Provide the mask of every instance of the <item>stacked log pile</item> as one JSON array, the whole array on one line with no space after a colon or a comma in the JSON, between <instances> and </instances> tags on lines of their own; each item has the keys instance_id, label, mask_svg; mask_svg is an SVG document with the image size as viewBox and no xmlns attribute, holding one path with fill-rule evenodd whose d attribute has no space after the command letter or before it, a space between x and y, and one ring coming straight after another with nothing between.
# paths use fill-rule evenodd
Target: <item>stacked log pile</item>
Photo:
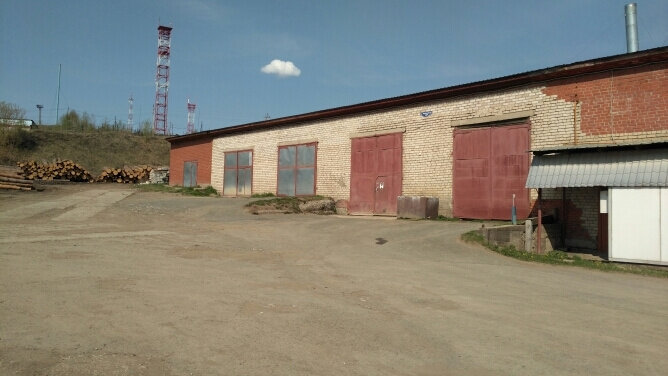
<instances>
[{"instance_id":1,"label":"stacked log pile","mask_svg":"<svg viewBox=\"0 0 668 376\"><path fill-rule=\"evenodd\" d=\"M105 168L101 174L94 180L97 182L111 182L128 184L129 183L138 183L146 181L149 179L150 171L153 169L149 166L137 166L135 167L113 168Z\"/></svg>"},{"instance_id":2,"label":"stacked log pile","mask_svg":"<svg viewBox=\"0 0 668 376\"><path fill-rule=\"evenodd\" d=\"M8 166L0 166L0 189L26 190L30 190L34 189L33 181L25 178L21 169L16 167Z\"/></svg>"},{"instance_id":3,"label":"stacked log pile","mask_svg":"<svg viewBox=\"0 0 668 376\"><path fill-rule=\"evenodd\" d=\"M82 166L70 160L57 160L52 163L44 163L33 161L21 162L17 163L18 168L9 167L13 172L4 178L7 179L27 179L31 180L36 179L49 181L56 180L65 180L73 182L101 182L126 183L138 183L148 181L152 167L148 166L143 166L116 168L105 168L99 176L94 177Z\"/></svg>"},{"instance_id":4,"label":"stacked log pile","mask_svg":"<svg viewBox=\"0 0 668 376\"><path fill-rule=\"evenodd\" d=\"M92 175L82 166L70 160L57 160L52 163L42 163L34 161L22 162L18 163L19 168L23 170L24 176L29 179L38 179L50 181L55 179L66 180L74 182L91 182L94 180Z\"/></svg>"}]
</instances>

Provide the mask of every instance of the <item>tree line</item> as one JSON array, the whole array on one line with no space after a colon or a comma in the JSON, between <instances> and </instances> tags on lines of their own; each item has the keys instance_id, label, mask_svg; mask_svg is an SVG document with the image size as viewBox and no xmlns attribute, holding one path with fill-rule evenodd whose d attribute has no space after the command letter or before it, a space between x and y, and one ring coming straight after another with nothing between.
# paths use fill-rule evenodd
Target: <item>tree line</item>
<instances>
[{"instance_id":1,"label":"tree line","mask_svg":"<svg viewBox=\"0 0 668 376\"><path fill-rule=\"evenodd\" d=\"M105 119L101 124L97 125L92 116L85 112L80 114L72 109L63 114L58 120L58 124L47 126L51 129L78 132L107 131L131 132L136 134L149 135L153 133L153 126L149 120L145 120L140 123L138 129L128 129L125 123L118 121L110 122ZM26 115L26 110L15 104L3 101L0 101L0 123L7 123L8 120L16 120L25 119Z\"/></svg>"}]
</instances>

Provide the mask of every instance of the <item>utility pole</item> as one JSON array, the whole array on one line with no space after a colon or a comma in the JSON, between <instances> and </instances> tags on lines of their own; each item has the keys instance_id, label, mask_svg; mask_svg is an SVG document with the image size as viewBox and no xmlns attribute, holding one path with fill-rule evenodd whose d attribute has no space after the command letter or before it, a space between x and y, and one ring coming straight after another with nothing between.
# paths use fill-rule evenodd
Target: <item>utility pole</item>
<instances>
[{"instance_id":1,"label":"utility pole","mask_svg":"<svg viewBox=\"0 0 668 376\"><path fill-rule=\"evenodd\" d=\"M58 84L57 99L57 106L56 121L56 125L59 124L59 99L60 95L61 79L61 72L62 64L59 64Z\"/></svg>"},{"instance_id":2,"label":"utility pole","mask_svg":"<svg viewBox=\"0 0 668 376\"><path fill-rule=\"evenodd\" d=\"M41 116L43 105L39 104L36 105L36 106L39 112L39 119L38 124L41 125L42 125Z\"/></svg>"}]
</instances>

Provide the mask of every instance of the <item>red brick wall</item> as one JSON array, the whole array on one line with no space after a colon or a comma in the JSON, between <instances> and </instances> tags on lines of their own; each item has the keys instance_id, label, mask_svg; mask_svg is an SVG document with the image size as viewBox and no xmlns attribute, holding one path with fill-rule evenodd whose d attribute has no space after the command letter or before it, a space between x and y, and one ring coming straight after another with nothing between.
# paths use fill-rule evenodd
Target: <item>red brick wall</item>
<instances>
[{"instance_id":1,"label":"red brick wall","mask_svg":"<svg viewBox=\"0 0 668 376\"><path fill-rule=\"evenodd\" d=\"M590 234L583 224L583 209L575 205L572 200L567 199L566 202L565 208L563 207L562 200L552 199L548 199L544 200L541 200L541 206L544 217L545 216L553 215L557 221L561 222L565 219L567 237L571 239L594 240L596 234ZM538 208L537 202L534 202L531 216L536 217ZM566 219L564 216L564 209L566 214Z\"/></svg>"},{"instance_id":2,"label":"red brick wall","mask_svg":"<svg viewBox=\"0 0 668 376\"><path fill-rule=\"evenodd\" d=\"M197 185L209 185L211 181L212 149L212 139L199 139L199 140L179 142L172 143L170 151L170 185L183 185L183 174L184 162L189 161L197 161Z\"/></svg>"},{"instance_id":3,"label":"red brick wall","mask_svg":"<svg viewBox=\"0 0 668 376\"><path fill-rule=\"evenodd\" d=\"M571 102L580 101L581 132L586 135L603 135L655 131L668 129L668 62L640 67L582 76L553 82L547 85L543 92L548 95L555 95L564 100Z\"/></svg>"}]
</instances>

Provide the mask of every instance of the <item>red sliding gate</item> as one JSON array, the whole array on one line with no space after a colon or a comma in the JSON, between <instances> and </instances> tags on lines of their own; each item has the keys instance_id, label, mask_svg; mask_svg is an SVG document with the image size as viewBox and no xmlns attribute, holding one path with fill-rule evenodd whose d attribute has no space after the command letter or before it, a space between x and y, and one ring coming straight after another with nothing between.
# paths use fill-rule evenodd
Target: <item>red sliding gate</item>
<instances>
[{"instance_id":1,"label":"red sliding gate","mask_svg":"<svg viewBox=\"0 0 668 376\"><path fill-rule=\"evenodd\" d=\"M529 214L529 190L525 188L529 167L529 151L530 145L528 124L515 124L493 126L482 128L456 129L454 133L453 206L454 217L482 219L510 219L514 193L518 218L526 218Z\"/></svg>"}]
</instances>

